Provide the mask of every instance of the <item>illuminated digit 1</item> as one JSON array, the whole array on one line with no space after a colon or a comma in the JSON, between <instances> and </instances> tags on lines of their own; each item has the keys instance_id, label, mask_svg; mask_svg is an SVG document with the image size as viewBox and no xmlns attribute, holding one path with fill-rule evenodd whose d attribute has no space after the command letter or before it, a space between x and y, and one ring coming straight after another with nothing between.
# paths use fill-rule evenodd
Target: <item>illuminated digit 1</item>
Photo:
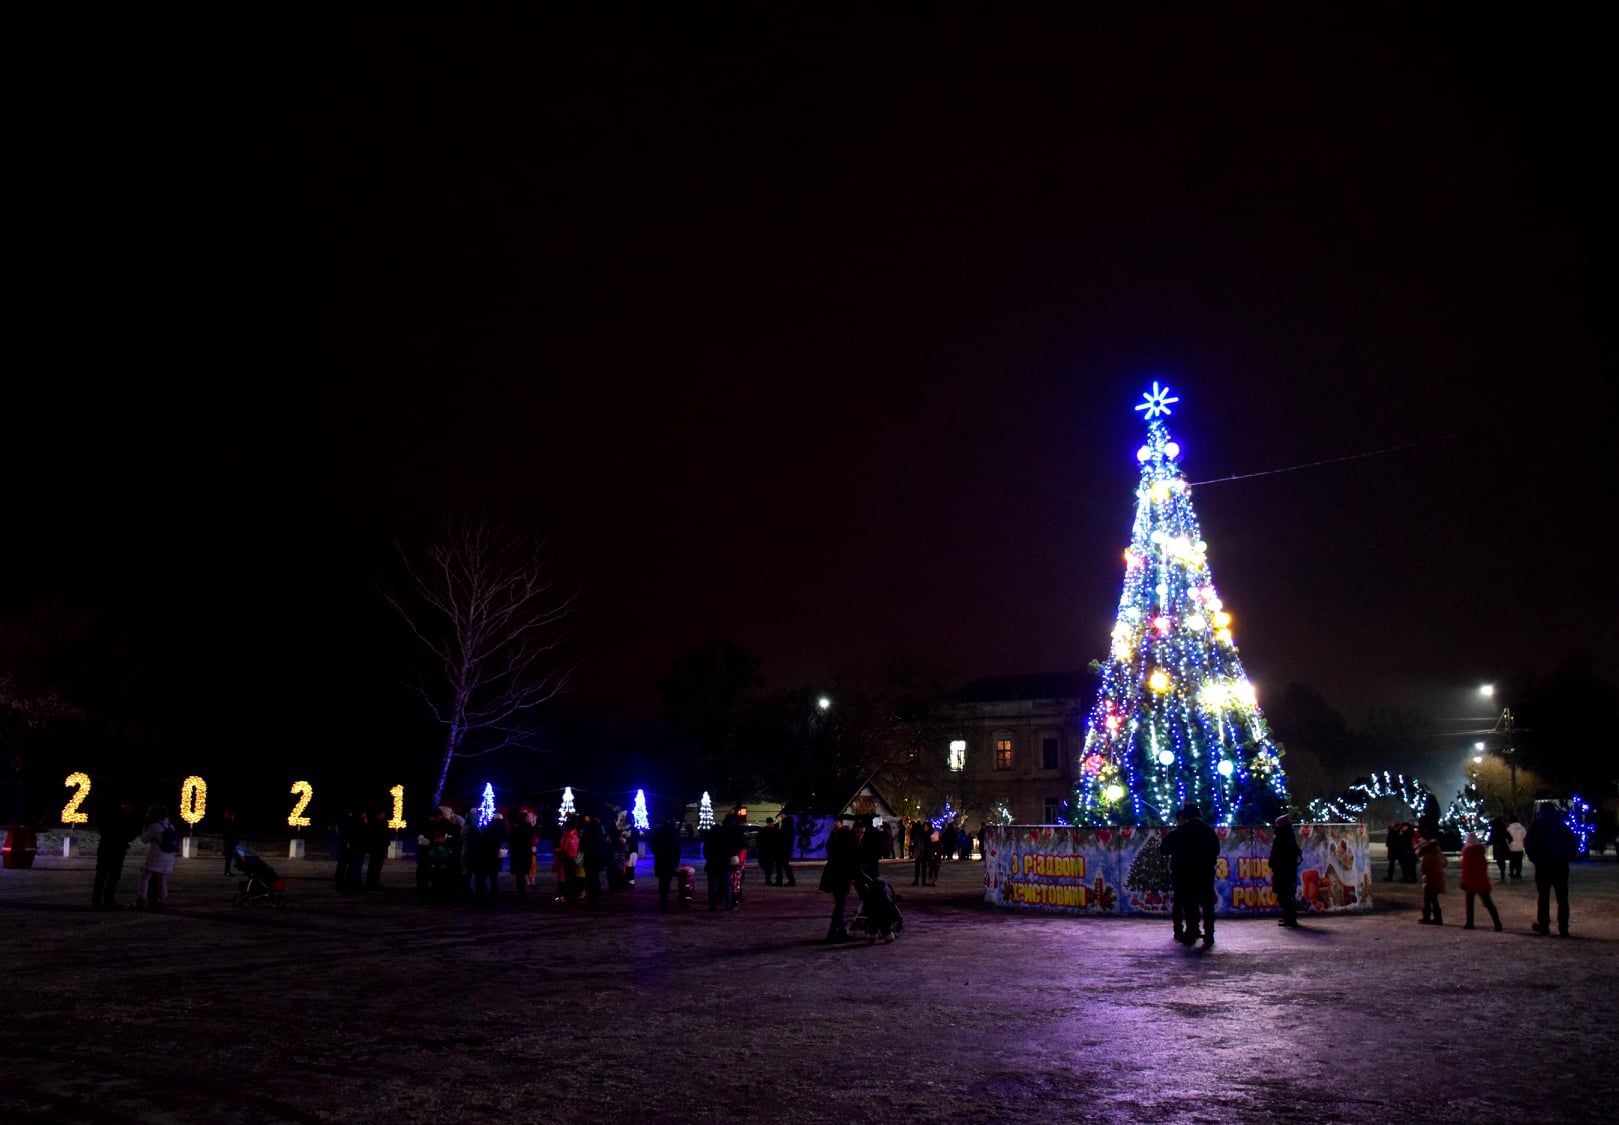
<instances>
[{"instance_id":1,"label":"illuminated digit 1","mask_svg":"<svg viewBox=\"0 0 1619 1125\"><path fill-rule=\"evenodd\" d=\"M286 820L290 827L304 827L311 825L311 819L302 815L312 798L313 792L312 786L306 781L296 781L288 792L300 795L300 799Z\"/></svg>"},{"instance_id":2,"label":"illuminated digit 1","mask_svg":"<svg viewBox=\"0 0 1619 1125\"><path fill-rule=\"evenodd\" d=\"M386 824L390 829L399 830L406 828L407 824L403 817L403 802L404 788L402 784L393 786L389 791L393 799L393 816Z\"/></svg>"},{"instance_id":3,"label":"illuminated digit 1","mask_svg":"<svg viewBox=\"0 0 1619 1125\"><path fill-rule=\"evenodd\" d=\"M193 775L187 777L182 786L179 808L180 818L194 827L204 817L206 805L206 783L201 777Z\"/></svg>"},{"instance_id":4,"label":"illuminated digit 1","mask_svg":"<svg viewBox=\"0 0 1619 1125\"><path fill-rule=\"evenodd\" d=\"M74 772L64 780L64 786L77 786L77 790L63 808L61 820L65 824L78 824L87 823L89 818L87 814L79 811L81 805L91 790L91 778L83 772Z\"/></svg>"}]
</instances>

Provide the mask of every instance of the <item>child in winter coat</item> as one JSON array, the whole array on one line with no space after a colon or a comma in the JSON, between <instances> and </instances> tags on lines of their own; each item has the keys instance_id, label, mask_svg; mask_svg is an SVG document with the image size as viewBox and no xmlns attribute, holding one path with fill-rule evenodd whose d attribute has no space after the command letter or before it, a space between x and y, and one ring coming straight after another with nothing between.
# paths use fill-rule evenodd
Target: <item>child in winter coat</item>
<instances>
[{"instance_id":1,"label":"child in winter coat","mask_svg":"<svg viewBox=\"0 0 1619 1125\"><path fill-rule=\"evenodd\" d=\"M1492 885L1488 875L1488 860L1484 845L1474 833L1467 833L1460 856L1461 870L1459 884L1465 895L1465 929L1474 929L1474 897L1480 898L1493 921L1495 931L1500 933L1503 929L1499 914L1491 896Z\"/></svg>"},{"instance_id":2,"label":"child in winter coat","mask_svg":"<svg viewBox=\"0 0 1619 1125\"><path fill-rule=\"evenodd\" d=\"M1443 925L1439 896L1446 891L1445 873L1446 859L1436 839L1419 839L1416 849L1416 855L1420 864L1424 896L1423 911L1419 924Z\"/></svg>"},{"instance_id":3,"label":"child in winter coat","mask_svg":"<svg viewBox=\"0 0 1619 1125\"><path fill-rule=\"evenodd\" d=\"M146 814L147 825L137 841L149 845L147 855L141 869L136 898L134 905L135 909L164 910L168 895L168 876L173 872L178 848L178 834L168 817L167 809L154 805Z\"/></svg>"}]
</instances>

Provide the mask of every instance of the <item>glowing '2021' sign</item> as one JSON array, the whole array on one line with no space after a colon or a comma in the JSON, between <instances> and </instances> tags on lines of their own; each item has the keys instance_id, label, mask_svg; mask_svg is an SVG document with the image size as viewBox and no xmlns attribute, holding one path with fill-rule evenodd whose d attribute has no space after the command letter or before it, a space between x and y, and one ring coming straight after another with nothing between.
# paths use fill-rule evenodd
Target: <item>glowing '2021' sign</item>
<instances>
[{"instance_id":1,"label":"glowing '2021' sign","mask_svg":"<svg viewBox=\"0 0 1619 1125\"><path fill-rule=\"evenodd\" d=\"M62 811L61 820L63 824L82 824L88 822L88 814L80 811L80 807L91 791L91 778L83 772L73 772L65 780L63 785L77 787L77 791L72 795Z\"/></svg>"}]
</instances>

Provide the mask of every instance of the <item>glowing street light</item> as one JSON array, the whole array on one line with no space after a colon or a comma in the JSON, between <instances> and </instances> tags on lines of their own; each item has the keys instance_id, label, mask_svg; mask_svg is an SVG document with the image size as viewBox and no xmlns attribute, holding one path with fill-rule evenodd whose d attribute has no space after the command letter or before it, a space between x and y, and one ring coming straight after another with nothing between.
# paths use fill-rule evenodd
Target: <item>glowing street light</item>
<instances>
[{"instance_id":1,"label":"glowing street light","mask_svg":"<svg viewBox=\"0 0 1619 1125\"><path fill-rule=\"evenodd\" d=\"M818 699L817 704L818 708L823 712L829 709L831 705L830 697L822 696Z\"/></svg>"}]
</instances>

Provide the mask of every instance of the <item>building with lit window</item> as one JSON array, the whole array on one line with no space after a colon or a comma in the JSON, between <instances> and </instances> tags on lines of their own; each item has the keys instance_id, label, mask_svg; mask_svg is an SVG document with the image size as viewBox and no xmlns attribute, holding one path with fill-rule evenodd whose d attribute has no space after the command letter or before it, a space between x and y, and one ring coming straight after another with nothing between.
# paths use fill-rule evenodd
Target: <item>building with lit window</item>
<instances>
[{"instance_id":1,"label":"building with lit window","mask_svg":"<svg viewBox=\"0 0 1619 1125\"><path fill-rule=\"evenodd\" d=\"M1003 804L1016 823L1055 823L1059 806L1071 796L1084 733L1084 718L1096 696L1097 677L1087 672L992 677L977 680L947 694L931 707L931 717L939 744L927 752L935 759L928 771L938 770L938 782L952 809L965 812L969 825L975 829L980 821L998 819L997 812Z\"/></svg>"}]
</instances>

